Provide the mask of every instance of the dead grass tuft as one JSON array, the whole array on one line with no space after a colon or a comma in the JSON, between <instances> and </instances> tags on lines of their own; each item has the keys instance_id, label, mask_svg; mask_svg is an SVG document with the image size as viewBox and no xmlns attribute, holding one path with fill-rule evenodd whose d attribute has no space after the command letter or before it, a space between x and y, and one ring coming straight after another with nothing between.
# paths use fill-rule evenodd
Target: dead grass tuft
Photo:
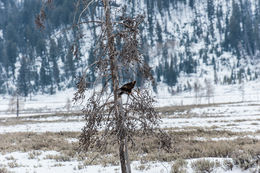
<instances>
[{"instance_id":1,"label":"dead grass tuft","mask_svg":"<svg viewBox=\"0 0 260 173\"><path fill-rule=\"evenodd\" d=\"M196 173L209 173L213 172L215 166L215 162L214 161L210 161L205 159L200 159L202 160L198 160L191 163L191 167L193 168Z\"/></svg>"},{"instance_id":2,"label":"dead grass tuft","mask_svg":"<svg viewBox=\"0 0 260 173\"><path fill-rule=\"evenodd\" d=\"M260 150L258 150L259 154L259 155L255 155L255 154L248 151L249 152L245 151L238 151L234 152L232 156L234 164L239 166L242 170L246 170L250 168L252 168L258 165L260 160L259 156L260 156Z\"/></svg>"},{"instance_id":3,"label":"dead grass tuft","mask_svg":"<svg viewBox=\"0 0 260 173\"><path fill-rule=\"evenodd\" d=\"M77 143L70 143L66 140L67 138L76 137L80 134L79 133L73 132L67 132L53 133L49 132L43 133L23 132L21 133L10 133L0 134L0 150L2 154L17 151L27 152L41 150L48 151L52 150L64 153L70 153L70 156L76 153L78 147ZM33 153L36 154L37 156L37 153Z\"/></svg>"},{"instance_id":4,"label":"dead grass tuft","mask_svg":"<svg viewBox=\"0 0 260 173\"><path fill-rule=\"evenodd\" d=\"M28 155L28 159L34 159L41 155L42 152L40 151L31 151L33 152L29 152Z\"/></svg>"},{"instance_id":5,"label":"dead grass tuft","mask_svg":"<svg viewBox=\"0 0 260 173\"><path fill-rule=\"evenodd\" d=\"M11 168L21 167L20 166L16 161L15 161L11 161L13 162L9 162L7 165Z\"/></svg>"},{"instance_id":6,"label":"dead grass tuft","mask_svg":"<svg viewBox=\"0 0 260 173\"><path fill-rule=\"evenodd\" d=\"M16 160L12 155L8 157L5 157L6 160Z\"/></svg>"},{"instance_id":7,"label":"dead grass tuft","mask_svg":"<svg viewBox=\"0 0 260 173\"><path fill-rule=\"evenodd\" d=\"M231 172L234 166L233 162L230 160L224 160L223 164L223 168L226 172L227 171L231 170Z\"/></svg>"},{"instance_id":8,"label":"dead grass tuft","mask_svg":"<svg viewBox=\"0 0 260 173\"><path fill-rule=\"evenodd\" d=\"M141 164L137 166L136 165L135 169L141 171L149 170L151 167L148 163L148 165L146 164Z\"/></svg>"},{"instance_id":9,"label":"dead grass tuft","mask_svg":"<svg viewBox=\"0 0 260 173\"><path fill-rule=\"evenodd\" d=\"M5 168L0 168L0 173L11 173Z\"/></svg>"},{"instance_id":10,"label":"dead grass tuft","mask_svg":"<svg viewBox=\"0 0 260 173\"><path fill-rule=\"evenodd\" d=\"M172 166L171 171L170 173L185 173L187 172L186 167L187 169L187 163L188 165L187 161L186 161L182 159L177 159Z\"/></svg>"},{"instance_id":11,"label":"dead grass tuft","mask_svg":"<svg viewBox=\"0 0 260 173\"><path fill-rule=\"evenodd\" d=\"M69 156L65 155L45 155L47 156L43 159L49 159L56 160L58 162L64 162L72 160L71 159Z\"/></svg>"}]
</instances>

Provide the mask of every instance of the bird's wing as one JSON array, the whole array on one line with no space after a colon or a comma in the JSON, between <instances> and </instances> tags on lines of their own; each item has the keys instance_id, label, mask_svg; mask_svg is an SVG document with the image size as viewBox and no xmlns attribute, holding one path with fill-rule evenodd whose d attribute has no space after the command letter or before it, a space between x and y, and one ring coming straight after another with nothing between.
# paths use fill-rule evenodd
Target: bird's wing
<instances>
[{"instance_id":1,"label":"bird's wing","mask_svg":"<svg viewBox=\"0 0 260 173\"><path fill-rule=\"evenodd\" d=\"M129 89L129 85L132 83L129 83L125 84L120 88L121 90L128 89Z\"/></svg>"}]
</instances>

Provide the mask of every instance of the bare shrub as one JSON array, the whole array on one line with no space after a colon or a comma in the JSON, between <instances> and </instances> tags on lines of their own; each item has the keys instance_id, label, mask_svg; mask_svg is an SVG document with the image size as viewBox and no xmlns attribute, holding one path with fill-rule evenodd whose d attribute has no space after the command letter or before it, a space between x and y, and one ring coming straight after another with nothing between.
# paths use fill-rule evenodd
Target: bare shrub
<instances>
[{"instance_id":1,"label":"bare shrub","mask_svg":"<svg viewBox=\"0 0 260 173\"><path fill-rule=\"evenodd\" d=\"M8 106L8 110L6 110L12 113L14 113L16 110L16 97L14 96L12 96L9 101Z\"/></svg>"},{"instance_id":2,"label":"bare shrub","mask_svg":"<svg viewBox=\"0 0 260 173\"><path fill-rule=\"evenodd\" d=\"M69 161L72 159L68 156L64 155L46 155L45 159L49 159L56 160L58 162L64 162Z\"/></svg>"},{"instance_id":3,"label":"bare shrub","mask_svg":"<svg viewBox=\"0 0 260 173\"><path fill-rule=\"evenodd\" d=\"M195 98L195 102L196 104L200 104L201 100L201 96L199 100L199 96L200 96L203 94L201 93L202 87L199 82L198 79L194 82L193 90L194 88Z\"/></svg>"},{"instance_id":4,"label":"bare shrub","mask_svg":"<svg viewBox=\"0 0 260 173\"><path fill-rule=\"evenodd\" d=\"M33 152L29 152L28 155L28 159L34 159L38 157L40 155L41 155L42 152L40 151L31 151Z\"/></svg>"},{"instance_id":5,"label":"bare shrub","mask_svg":"<svg viewBox=\"0 0 260 173\"><path fill-rule=\"evenodd\" d=\"M18 96L14 95L10 98L8 105L8 107L7 111L13 113L17 112L17 108L19 112L21 110L23 109L25 104L24 101L21 100Z\"/></svg>"},{"instance_id":6,"label":"bare shrub","mask_svg":"<svg viewBox=\"0 0 260 173\"><path fill-rule=\"evenodd\" d=\"M79 165L73 169L75 170L77 169L80 170L84 168L84 165L80 164L77 164Z\"/></svg>"},{"instance_id":7,"label":"bare shrub","mask_svg":"<svg viewBox=\"0 0 260 173\"><path fill-rule=\"evenodd\" d=\"M231 170L231 172L234 166L233 162L230 160L224 160L223 164L223 168L226 172L227 171Z\"/></svg>"},{"instance_id":8,"label":"bare shrub","mask_svg":"<svg viewBox=\"0 0 260 173\"><path fill-rule=\"evenodd\" d=\"M135 169L141 171L149 170L151 167L151 165L149 164L141 164L137 166L136 165Z\"/></svg>"},{"instance_id":9,"label":"bare shrub","mask_svg":"<svg viewBox=\"0 0 260 173\"><path fill-rule=\"evenodd\" d=\"M193 168L196 173L209 173L213 172L214 166L215 168L215 163L214 161L210 161L205 159L200 159L202 160L198 160L191 163L191 167Z\"/></svg>"},{"instance_id":10,"label":"bare shrub","mask_svg":"<svg viewBox=\"0 0 260 173\"><path fill-rule=\"evenodd\" d=\"M11 162L9 162L8 165L10 168L14 168L19 167L18 163L15 161Z\"/></svg>"},{"instance_id":11,"label":"bare shrub","mask_svg":"<svg viewBox=\"0 0 260 173\"><path fill-rule=\"evenodd\" d=\"M16 160L12 155L8 157L5 157L7 161L8 160Z\"/></svg>"},{"instance_id":12,"label":"bare shrub","mask_svg":"<svg viewBox=\"0 0 260 173\"><path fill-rule=\"evenodd\" d=\"M243 151L239 150L241 151L234 152L232 156L233 161L235 165L238 165L241 169L246 170L253 167L257 165L260 160L257 156L253 156L248 152Z\"/></svg>"},{"instance_id":13,"label":"bare shrub","mask_svg":"<svg viewBox=\"0 0 260 173\"><path fill-rule=\"evenodd\" d=\"M208 102L208 104L210 104L210 100L212 97L214 101L214 85L210 79L205 79L206 95Z\"/></svg>"},{"instance_id":14,"label":"bare shrub","mask_svg":"<svg viewBox=\"0 0 260 173\"><path fill-rule=\"evenodd\" d=\"M66 165L59 163L54 163L56 164L52 165L52 167L61 167Z\"/></svg>"},{"instance_id":15,"label":"bare shrub","mask_svg":"<svg viewBox=\"0 0 260 173\"><path fill-rule=\"evenodd\" d=\"M71 111L71 101L68 97L66 103L65 107L68 113L69 112Z\"/></svg>"},{"instance_id":16,"label":"bare shrub","mask_svg":"<svg viewBox=\"0 0 260 173\"><path fill-rule=\"evenodd\" d=\"M177 159L172 166L171 171L171 173L185 173L187 172L186 167L187 169L187 163L188 165L187 161L186 161L182 159Z\"/></svg>"},{"instance_id":17,"label":"bare shrub","mask_svg":"<svg viewBox=\"0 0 260 173\"><path fill-rule=\"evenodd\" d=\"M11 173L5 168L0 168L0 173Z\"/></svg>"},{"instance_id":18,"label":"bare shrub","mask_svg":"<svg viewBox=\"0 0 260 173\"><path fill-rule=\"evenodd\" d=\"M109 154L110 155L105 155L102 157L101 164L103 166L107 166L111 165L116 166L114 165L119 165L119 158L118 160L117 155L113 155Z\"/></svg>"}]
</instances>

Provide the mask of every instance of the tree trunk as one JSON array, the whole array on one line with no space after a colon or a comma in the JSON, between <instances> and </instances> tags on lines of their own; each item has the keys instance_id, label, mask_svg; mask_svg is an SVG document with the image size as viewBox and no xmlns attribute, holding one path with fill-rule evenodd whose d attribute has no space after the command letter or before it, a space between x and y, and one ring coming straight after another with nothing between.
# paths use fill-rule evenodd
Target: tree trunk
<instances>
[{"instance_id":1,"label":"tree trunk","mask_svg":"<svg viewBox=\"0 0 260 173\"><path fill-rule=\"evenodd\" d=\"M16 114L18 118L19 116L19 97L17 93L17 97L16 108Z\"/></svg>"},{"instance_id":2,"label":"tree trunk","mask_svg":"<svg viewBox=\"0 0 260 173\"><path fill-rule=\"evenodd\" d=\"M131 168L129 159L128 154L128 148L127 141L127 137L126 137L124 142L125 148L125 157L127 169L127 173L131 173Z\"/></svg>"},{"instance_id":3,"label":"tree trunk","mask_svg":"<svg viewBox=\"0 0 260 173\"><path fill-rule=\"evenodd\" d=\"M126 165L125 154L125 150L124 152L125 145L123 140L120 140L119 153L120 157L121 171L123 173L127 173Z\"/></svg>"},{"instance_id":4,"label":"tree trunk","mask_svg":"<svg viewBox=\"0 0 260 173\"><path fill-rule=\"evenodd\" d=\"M109 55L110 67L112 81L113 87L114 98L115 110L115 114L117 123L117 127L119 147L119 153L120 157L121 169L122 173L127 173L126 167L125 152L125 142L124 144L125 136L125 131L123 117L122 111L120 111L120 107L122 107L122 104L121 99L118 99L118 87L119 83L118 78L118 71L117 64L115 56L116 50L115 51L114 41L113 30L111 20L110 8L109 3L110 0L103 0L104 7L105 11L105 23L107 36L108 44Z\"/></svg>"},{"instance_id":5,"label":"tree trunk","mask_svg":"<svg viewBox=\"0 0 260 173\"><path fill-rule=\"evenodd\" d=\"M128 155L129 157L128 152L128 146L127 141L128 143L128 137L126 136L124 141L125 149L125 157L127 169L127 173L131 173L131 168L129 159ZM126 119L127 114L124 114L124 122ZM127 102L128 104L129 95L127 98ZM121 104L122 106L122 102L121 100Z\"/></svg>"}]
</instances>

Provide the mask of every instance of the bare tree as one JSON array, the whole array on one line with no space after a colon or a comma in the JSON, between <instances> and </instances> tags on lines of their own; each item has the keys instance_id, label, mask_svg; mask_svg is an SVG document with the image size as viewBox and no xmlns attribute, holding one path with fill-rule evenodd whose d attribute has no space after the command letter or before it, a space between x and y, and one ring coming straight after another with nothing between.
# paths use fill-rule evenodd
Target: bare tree
<instances>
[{"instance_id":1,"label":"bare tree","mask_svg":"<svg viewBox=\"0 0 260 173\"><path fill-rule=\"evenodd\" d=\"M71 101L68 97L65 105L65 107L68 113L69 112L71 111Z\"/></svg>"},{"instance_id":2,"label":"bare tree","mask_svg":"<svg viewBox=\"0 0 260 173\"><path fill-rule=\"evenodd\" d=\"M17 92L16 94L16 98L17 96L16 101L16 116L18 119L19 115L19 96Z\"/></svg>"},{"instance_id":3,"label":"bare tree","mask_svg":"<svg viewBox=\"0 0 260 173\"><path fill-rule=\"evenodd\" d=\"M124 9L123 9L118 21L112 21L111 12L111 8L109 5L109 0L103 0L104 10L104 21L99 21L102 32L96 45L96 63L89 65L93 67L100 78L105 79L103 86L99 90L96 89L99 84L98 82L94 83L95 88L91 96L89 97L84 109L86 124L80 137L80 146L87 151L90 148L95 147L100 149L100 151L104 151L110 142L118 143L119 149L119 154L122 173L131 173L130 163L128 157L128 150L127 143L131 141L132 145L134 143L133 136L140 133L147 134L152 134L158 129L159 117L153 106L154 100L149 91L144 89L143 90L137 89L132 94L126 95L125 101L123 96L119 96L119 83L122 73L135 74L137 71L142 73L145 78L152 80L150 68L145 62L143 57L139 51L139 27L145 16L139 15L133 18L126 17ZM88 82L85 74L83 74L78 85L78 90L75 96L75 100L79 100L85 98L86 86ZM112 85L112 91L109 91L110 86L110 82Z\"/></svg>"},{"instance_id":4,"label":"bare tree","mask_svg":"<svg viewBox=\"0 0 260 173\"><path fill-rule=\"evenodd\" d=\"M102 0L97 3L102 2L103 12L98 17L100 21L91 21L87 19L87 9L98 1L93 0L87 1L83 0L79 0L76 6L76 14L79 14L75 22L74 26L79 32L79 38L83 37L81 26L86 24L90 25L92 24L100 28L100 34L95 42L95 61L86 68L79 80L77 87L78 89L74 97L74 101L84 103L83 111L86 123L80 136L80 147L84 152L94 147L101 152L105 151L109 144L114 144L119 146L119 154L122 173L131 173L130 162L128 156L128 143L134 145L135 142L133 137L136 135L156 135L160 142L162 148L171 146L170 137L159 129L160 118L154 107L154 99L148 89L135 89L132 93L120 95L119 90L120 81L122 81L122 76L128 76L132 81L138 73L142 73L143 78L150 82L154 81L150 72L151 68L145 63L144 58L139 51L140 40L139 27L145 18L142 14L132 18L126 15L126 6L119 10L117 8L113 14L118 14L118 16L113 16L111 11L110 0ZM38 23L39 27L44 28L43 24L45 16L41 9L40 15L36 18L36 24ZM88 79L88 73L90 69L94 69L96 75L96 79L92 84ZM74 52L78 52L77 45L73 47ZM93 89L88 89L88 86L92 86Z\"/></svg>"},{"instance_id":5,"label":"bare tree","mask_svg":"<svg viewBox=\"0 0 260 173\"><path fill-rule=\"evenodd\" d=\"M195 99L197 105L198 103L198 99L200 95L201 90L201 86L198 80L196 80L194 84L194 88L193 86L195 94Z\"/></svg>"},{"instance_id":6,"label":"bare tree","mask_svg":"<svg viewBox=\"0 0 260 173\"><path fill-rule=\"evenodd\" d=\"M22 110L23 110L25 103L25 102L21 100L21 98L18 93L17 90L14 95L10 98L8 105L8 109L7 111L12 113L16 113L16 117L19 117L21 109Z\"/></svg>"},{"instance_id":7,"label":"bare tree","mask_svg":"<svg viewBox=\"0 0 260 173\"><path fill-rule=\"evenodd\" d=\"M245 83L246 82L242 81L239 88L241 94L242 100L243 103L245 99Z\"/></svg>"},{"instance_id":8,"label":"bare tree","mask_svg":"<svg viewBox=\"0 0 260 173\"><path fill-rule=\"evenodd\" d=\"M206 94L206 96L208 100L208 104L210 104L210 99L214 97L214 86L211 80L209 79L205 79Z\"/></svg>"}]
</instances>

